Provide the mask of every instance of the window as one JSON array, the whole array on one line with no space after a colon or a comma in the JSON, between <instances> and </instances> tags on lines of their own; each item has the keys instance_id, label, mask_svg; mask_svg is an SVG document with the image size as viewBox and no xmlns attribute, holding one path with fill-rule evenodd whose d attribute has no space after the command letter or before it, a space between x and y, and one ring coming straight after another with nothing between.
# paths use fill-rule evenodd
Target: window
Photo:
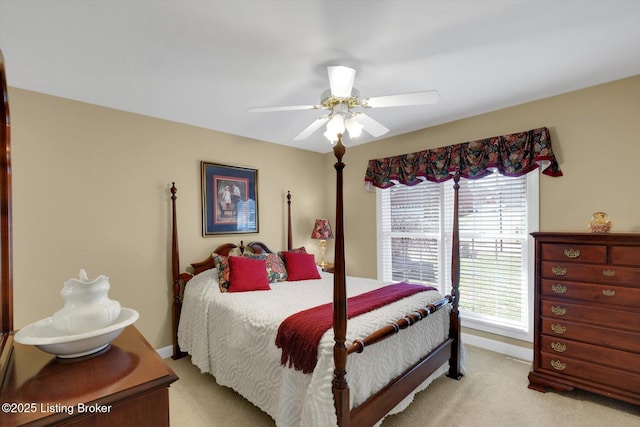
<instances>
[{"instance_id":1,"label":"window","mask_svg":"<svg viewBox=\"0 0 640 427\"><path fill-rule=\"evenodd\" d=\"M532 240L529 234L538 228L538 173L517 177L507 177L496 173L477 180L461 179L459 193L459 218L461 267L460 290L460 308L465 326L516 338L532 340L531 310L532 291L527 284L533 283L532 270L529 265L533 266ZM450 293L451 246L453 210L453 181L438 183L426 181L415 186L395 186L385 190L378 189L378 275L384 281L423 283L438 287L444 293Z\"/></svg>"}]
</instances>

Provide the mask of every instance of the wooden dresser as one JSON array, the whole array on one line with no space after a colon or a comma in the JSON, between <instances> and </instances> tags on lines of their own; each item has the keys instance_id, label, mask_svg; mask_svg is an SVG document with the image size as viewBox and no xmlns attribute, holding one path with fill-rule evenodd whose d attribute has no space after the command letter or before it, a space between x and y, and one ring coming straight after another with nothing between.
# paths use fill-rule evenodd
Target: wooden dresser
<instances>
[{"instance_id":1,"label":"wooden dresser","mask_svg":"<svg viewBox=\"0 0 640 427\"><path fill-rule=\"evenodd\" d=\"M534 358L532 370L529 375L529 388L544 392L548 387L559 390L583 389L640 405L640 234L604 233L533 233L535 240L535 303Z\"/></svg>"},{"instance_id":2,"label":"wooden dresser","mask_svg":"<svg viewBox=\"0 0 640 427\"><path fill-rule=\"evenodd\" d=\"M1 405L0 426L56 426L63 425L67 427L94 426L110 426L156 427L169 425L169 403L168 386L178 378L134 326L129 326L111 344L110 348L100 354L74 359L59 359L36 348L15 343L12 357L0 395Z\"/></svg>"}]
</instances>

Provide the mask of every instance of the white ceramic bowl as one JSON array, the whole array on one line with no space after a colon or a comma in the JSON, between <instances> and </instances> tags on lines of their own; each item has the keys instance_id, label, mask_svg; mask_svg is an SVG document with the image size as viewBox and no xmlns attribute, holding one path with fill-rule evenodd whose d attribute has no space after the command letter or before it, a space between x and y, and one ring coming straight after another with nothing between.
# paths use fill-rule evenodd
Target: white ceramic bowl
<instances>
[{"instance_id":1,"label":"white ceramic bowl","mask_svg":"<svg viewBox=\"0 0 640 427\"><path fill-rule=\"evenodd\" d=\"M107 347L111 341L121 334L124 328L134 323L139 318L139 313L134 309L122 308L120 314L111 325L95 330L78 334L68 335L61 335L60 331L54 327L52 317L35 322L19 330L14 336L14 340L20 344L33 345L46 352L55 355L60 358L75 358L95 353Z\"/></svg>"}]
</instances>

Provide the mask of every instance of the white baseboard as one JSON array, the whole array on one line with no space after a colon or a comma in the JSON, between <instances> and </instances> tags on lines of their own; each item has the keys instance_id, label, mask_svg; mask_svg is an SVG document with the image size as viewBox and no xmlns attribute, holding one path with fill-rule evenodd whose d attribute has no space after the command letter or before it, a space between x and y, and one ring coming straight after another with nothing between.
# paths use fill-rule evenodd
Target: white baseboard
<instances>
[{"instance_id":1,"label":"white baseboard","mask_svg":"<svg viewBox=\"0 0 640 427\"><path fill-rule=\"evenodd\" d=\"M171 357L173 354L173 346L171 345L158 349L156 349L157 353L159 354L161 358L165 359Z\"/></svg>"},{"instance_id":2,"label":"white baseboard","mask_svg":"<svg viewBox=\"0 0 640 427\"><path fill-rule=\"evenodd\" d=\"M475 335L464 333L461 334L463 343L500 353L513 358L529 362L533 362L533 350L515 345L493 340Z\"/></svg>"}]
</instances>

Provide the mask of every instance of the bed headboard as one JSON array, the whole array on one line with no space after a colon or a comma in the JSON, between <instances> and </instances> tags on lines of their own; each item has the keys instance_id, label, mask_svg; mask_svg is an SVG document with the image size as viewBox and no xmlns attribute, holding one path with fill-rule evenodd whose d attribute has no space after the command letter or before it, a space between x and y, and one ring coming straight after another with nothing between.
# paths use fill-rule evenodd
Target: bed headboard
<instances>
[{"instance_id":1,"label":"bed headboard","mask_svg":"<svg viewBox=\"0 0 640 427\"><path fill-rule=\"evenodd\" d=\"M227 243L219 246L205 259L201 261L192 263L193 274L185 272L180 273L180 266L178 242L177 219L176 201L177 197L177 189L173 181L170 188L171 197L172 213L171 221L172 225L171 260L172 268L172 285L173 303L172 314L174 359L178 359L186 354L179 349L177 341L177 330L182 307L182 298L185 286L192 276L199 273L215 267L214 253L219 255L228 256L230 252L237 249L240 253L244 253L245 247L242 240L239 246L234 243ZM286 197L287 199L287 250L293 249L292 238L291 203L291 194L289 190ZM253 252L258 254L263 253L274 253L264 243L257 241L253 241L246 246Z\"/></svg>"}]
</instances>

